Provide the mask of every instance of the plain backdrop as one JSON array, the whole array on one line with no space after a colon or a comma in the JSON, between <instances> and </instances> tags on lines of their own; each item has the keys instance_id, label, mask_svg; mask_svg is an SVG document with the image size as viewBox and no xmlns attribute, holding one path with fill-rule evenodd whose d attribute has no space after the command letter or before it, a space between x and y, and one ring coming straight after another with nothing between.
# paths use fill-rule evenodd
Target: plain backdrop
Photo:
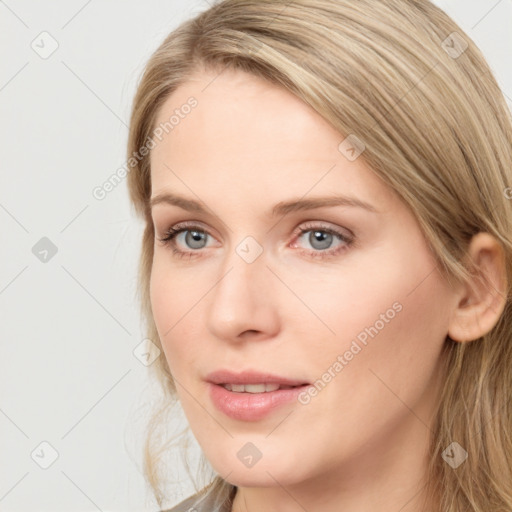
<instances>
[{"instance_id":1,"label":"plain backdrop","mask_svg":"<svg viewBox=\"0 0 512 512\"><path fill-rule=\"evenodd\" d=\"M144 335L135 296L136 273L142 225L131 213L125 181L99 201L91 193L124 164L131 101L145 62L169 32L186 19L210 7L206 0L149 0L144 2L114 0L0 1L0 134L1 146L0 181L0 511L155 511L159 510L142 477L142 426L151 404L152 393L146 366L137 358ZM512 72L509 65L512 52L512 0L436 0L483 51L512 107ZM182 468L176 467L181 478L169 493L168 506L179 502L194 491Z\"/></svg>"}]
</instances>

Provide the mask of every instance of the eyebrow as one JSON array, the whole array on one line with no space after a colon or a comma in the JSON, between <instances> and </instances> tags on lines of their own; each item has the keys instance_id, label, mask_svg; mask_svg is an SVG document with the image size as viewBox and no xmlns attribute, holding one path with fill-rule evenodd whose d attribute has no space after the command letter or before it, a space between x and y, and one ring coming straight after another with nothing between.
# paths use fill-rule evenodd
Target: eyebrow
<instances>
[{"instance_id":1,"label":"eyebrow","mask_svg":"<svg viewBox=\"0 0 512 512\"><path fill-rule=\"evenodd\" d=\"M377 211L373 205L359 199L353 197L337 195L339 196L320 197L307 199L299 199L280 202L275 205L268 214L271 216L285 215L292 212L310 210L324 207L345 206L358 207L377 214ZM208 214L208 210L198 201L170 193L165 193L154 196L150 200L150 208L152 209L155 205L162 204L174 205L184 210L196 213Z\"/></svg>"}]
</instances>

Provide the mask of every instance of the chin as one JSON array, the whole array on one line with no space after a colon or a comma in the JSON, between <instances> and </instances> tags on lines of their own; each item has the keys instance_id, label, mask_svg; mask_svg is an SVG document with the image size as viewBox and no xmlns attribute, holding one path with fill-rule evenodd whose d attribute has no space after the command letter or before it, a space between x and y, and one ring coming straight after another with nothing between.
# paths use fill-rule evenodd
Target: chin
<instances>
[{"instance_id":1,"label":"chin","mask_svg":"<svg viewBox=\"0 0 512 512\"><path fill-rule=\"evenodd\" d=\"M209 458L212 468L223 478L231 484L240 487L274 487L277 485L292 485L307 478L307 475L299 472L304 470L306 466L304 460L298 461L293 455L287 456L275 453L271 455L262 453L261 458L252 464L250 458L244 462L244 455L251 452L251 448L249 447L242 451L246 443L240 443L240 448L237 442L237 448L233 452L235 457L226 457L226 452L215 454L217 456ZM238 454L241 450L240 459Z\"/></svg>"},{"instance_id":2,"label":"chin","mask_svg":"<svg viewBox=\"0 0 512 512\"><path fill-rule=\"evenodd\" d=\"M284 473L281 469L271 466L267 469L259 468L254 467L250 469L236 469L231 471L225 478L229 483L238 487L264 487L274 487L278 484L286 486L292 483L289 474Z\"/></svg>"}]
</instances>

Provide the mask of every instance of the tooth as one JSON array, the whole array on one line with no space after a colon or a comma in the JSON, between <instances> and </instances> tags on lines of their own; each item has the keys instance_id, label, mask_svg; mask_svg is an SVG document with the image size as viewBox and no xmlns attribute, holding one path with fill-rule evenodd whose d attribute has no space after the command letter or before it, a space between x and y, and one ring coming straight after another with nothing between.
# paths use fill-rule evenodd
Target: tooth
<instances>
[{"instance_id":1,"label":"tooth","mask_svg":"<svg viewBox=\"0 0 512 512\"><path fill-rule=\"evenodd\" d=\"M243 387L245 387L245 392L254 393L261 393L265 392L265 384L247 384Z\"/></svg>"},{"instance_id":2,"label":"tooth","mask_svg":"<svg viewBox=\"0 0 512 512\"><path fill-rule=\"evenodd\" d=\"M223 387L229 391L243 393L241 392L256 393L261 393L274 391L280 389L288 389L293 386L280 386L279 384L271 383L264 383L262 384L223 384Z\"/></svg>"}]
</instances>

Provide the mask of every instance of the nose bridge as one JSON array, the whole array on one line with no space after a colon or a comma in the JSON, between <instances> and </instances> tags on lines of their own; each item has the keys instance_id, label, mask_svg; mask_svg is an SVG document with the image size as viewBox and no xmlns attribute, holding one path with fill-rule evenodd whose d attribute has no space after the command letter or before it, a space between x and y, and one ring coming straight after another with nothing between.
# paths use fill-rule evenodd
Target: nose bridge
<instances>
[{"instance_id":1,"label":"nose bridge","mask_svg":"<svg viewBox=\"0 0 512 512\"><path fill-rule=\"evenodd\" d=\"M258 292L258 286L263 286L264 274L269 271L266 267L266 259L264 255L263 247L253 236L247 236L231 249L224 262L222 275L217 286L216 297L217 302L230 297L241 302L257 302Z\"/></svg>"},{"instance_id":2,"label":"nose bridge","mask_svg":"<svg viewBox=\"0 0 512 512\"><path fill-rule=\"evenodd\" d=\"M274 323L272 319L275 314L275 305L270 298L274 295L270 292L272 274L268 269L263 247L253 236L247 236L235 246L225 258L217 283L214 288L208 318L209 327L217 337L232 338L246 330L267 330Z\"/></svg>"}]
</instances>

